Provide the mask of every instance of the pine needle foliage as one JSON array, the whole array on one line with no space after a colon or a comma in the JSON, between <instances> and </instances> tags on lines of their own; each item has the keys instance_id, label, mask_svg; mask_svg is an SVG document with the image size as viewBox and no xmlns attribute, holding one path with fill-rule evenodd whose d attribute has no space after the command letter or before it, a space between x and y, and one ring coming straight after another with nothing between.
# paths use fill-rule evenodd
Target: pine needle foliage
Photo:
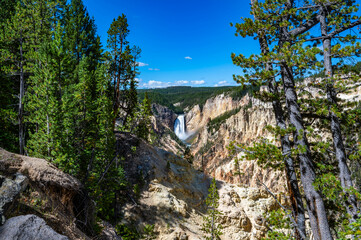
<instances>
[{"instance_id":1,"label":"pine needle foliage","mask_svg":"<svg viewBox=\"0 0 361 240\"><path fill-rule=\"evenodd\" d=\"M209 193L206 199L206 204L208 208L207 210L207 214L203 219L204 221L202 230L206 233L205 239L210 240L214 240L219 239L219 236L223 235L222 230L222 225L217 223L218 218L223 214L219 211L217 209L219 205L219 196L216 184L216 182L215 178L213 178L210 186L208 190L210 192Z\"/></svg>"}]
</instances>

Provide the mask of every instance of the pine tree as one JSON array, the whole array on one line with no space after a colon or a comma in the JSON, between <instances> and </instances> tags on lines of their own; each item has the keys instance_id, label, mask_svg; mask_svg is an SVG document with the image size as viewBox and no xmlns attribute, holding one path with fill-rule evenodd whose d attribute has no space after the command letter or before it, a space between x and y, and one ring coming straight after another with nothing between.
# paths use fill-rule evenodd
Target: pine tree
<instances>
[{"instance_id":1,"label":"pine tree","mask_svg":"<svg viewBox=\"0 0 361 240\"><path fill-rule=\"evenodd\" d=\"M76 62L74 66L74 70L75 78L78 77L75 70L76 66L80 63L81 59L87 56L92 58L90 59L94 62L92 67L95 68L101 55L100 45L98 36L96 34L96 27L94 21L94 19L90 17L84 5L82 0L72 0L69 5L67 5L65 13L65 31L64 40L66 48L71 52Z\"/></svg>"},{"instance_id":2,"label":"pine tree","mask_svg":"<svg viewBox=\"0 0 361 240\"><path fill-rule=\"evenodd\" d=\"M190 163L192 164L194 156L193 158L193 155L191 153L190 148L187 146L184 151L184 154L183 155L186 160Z\"/></svg>"},{"instance_id":3,"label":"pine tree","mask_svg":"<svg viewBox=\"0 0 361 240\"><path fill-rule=\"evenodd\" d=\"M14 14L7 21L3 32L4 40L7 43L2 52L2 56L6 61L7 68L5 68L5 73L12 78L15 79L19 86L18 89L18 104L19 148L20 154L24 154L25 146L25 137L26 133L25 124L25 118L24 99L26 94L27 82L28 77L32 74L32 70L36 60L36 52L42 42L50 37L51 19L50 20L56 5L55 1L49 0L34 1L30 0L20 0L22 1L17 1L14 7Z\"/></svg>"},{"instance_id":4,"label":"pine tree","mask_svg":"<svg viewBox=\"0 0 361 240\"><path fill-rule=\"evenodd\" d=\"M136 79L137 75L139 74L138 69L138 65L137 60L140 56L141 50L139 47L134 46L131 50L131 55L130 57L131 61L132 69L130 69L128 78L130 79L129 82L129 86L128 90L124 91L124 94L126 94L125 102L127 102L122 107L125 113L124 119L123 123L128 124L128 118L133 119L137 108L138 102L137 89L138 83Z\"/></svg>"},{"instance_id":5,"label":"pine tree","mask_svg":"<svg viewBox=\"0 0 361 240\"><path fill-rule=\"evenodd\" d=\"M108 44L110 59L110 73L113 81L114 91L114 98L113 107L115 115L114 124L115 125L116 118L121 117L123 130L128 124L128 118L132 117L137 101L135 88L136 88L137 83L135 78L137 74L137 65L136 61L140 54L140 49L137 47L130 48L127 38L129 33L128 24L126 16L123 14L116 19L114 19L108 31Z\"/></svg>"},{"instance_id":6,"label":"pine tree","mask_svg":"<svg viewBox=\"0 0 361 240\"><path fill-rule=\"evenodd\" d=\"M135 114L137 115L134 121L132 121L134 126L130 129L135 129L135 134L139 137L144 139L149 142L150 135L152 130L151 118L152 114L151 107L150 98L149 100L148 95L146 91L142 102L139 107L139 111Z\"/></svg>"},{"instance_id":7,"label":"pine tree","mask_svg":"<svg viewBox=\"0 0 361 240\"><path fill-rule=\"evenodd\" d=\"M252 10L255 20L245 18L243 24L237 24L237 33L243 36L256 36L260 43L262 53L258 55L251 55L248 59L242 55L232 55L234 63L244 68L245 76L235 76L236 80L243 84L264 85L268 84L270 90L257 95L264 100L272 100L278 127L269 127L281 140L283 155L289 157L297 155L300 162L301 181L305 192L306 200L311 226L315 239L332 239L329 222L334 229L336 223L327 217L327 213L342 215L341 211L336 212L332 208L333 195L338 194L346 196L346 209L354 222L357 218L357 208L354 200L351 177L346 158L347 154L342 146L346 139L351 139L343 135L356 127L355 122L342 114L345 106L354 118L359 116L357 109L353 110L350 103L342 107L338 105L337 93L349 90L355 83L356 77L351 81L345 81L345 73L342 69L336 75L332 75L334 70L339 70L343 61L338 61L338 66L331 67L331 56L343 58L359 52L359 45L351 35L336 37L343 42L349 41L350 45L337 44L331 48L331 38L344 31L360 24L359 18L350 15L355 11L354 1L305 1L303 6L297 6L295 1L286 1L260 2L252 1ZM261 158L267 152L271 151L276 158L273 164L285 157L278 157L277 148L273 149L270 143L261 142L248 149L254 153L246 155L255 158ZM325 66L322 81L316 80L296 83L295 78L302 78L307 74L313 74L320 66ZM283 114L274 107L278 100L280 104L285 101L286 113L288 113L290 125L285 127L281 125ZM333 135L334 148L337 153L332 153L329 143L322 141L322 137L317 133L321 128L323 132L329 132ZM308 37L308 30L312 28L318 24L322 27L322 37ZM285 138L290 133L296 148L285 152ZM323 41L323 51L324 61L322 65L317 61L317 56L321 51L317 47L319 39ZM305 90L305 86L320 89L318 93L321 97L314 97ZM346 142L350 149L355 149L351 155L358 156L356 137L351 138L352 147ZM281 83L284 96L279 95L277 89L277 83ZM338 185L335 174L339 171L342 184ZM322 193L329 194L324 204L322 200ZM330 181L335 181L337 186L329 187ZM310 136L314 142L309 143L306 136ZM340 124L349 121L349 127ZM334 166L335 160L339 163L338 169ZM285 164L287 176L290 177L288 168ZM348 189L343 194L341 189ZM311 40L314 44L308 45ZM297 219L297 214L292 215Z\"/></svg>"},{"instance_id":8,"label":"pine tree","mask_svg":"<svg viewBox=\"0 0 361 240\"><path fill-rule=\"evenodd\" d=\"M333 47L331 43L332 37L353 27L361 24L361 20L360 17L353 17L352 14L356 9L354 9L354 1L334 1L332 6L328 7L321 2L319 11L321 32L322 36L324 62L325 82L324 88L326 93L330 124L330 128L334 145L335 157L338 163L340 183L345 193L348 197L345 204L347 211L350 216L350 221L355 222L359 217L359 208L357 205L356 196L352 193L350 194L346 192L354 186L351 177L351 173L347 164L348 159L344 143L344 137L341 131L341 126L339 117L340 113L338 104L337 93L351 85L355 84L357 80L354 78L348 79L348 81L340 80L341 87L336 87L336 81L346 76L342 72L337 76L334 75L334 71L332 67L332 56L336 56L341 59L345 57L352 56L360 52L361 48L360 42L356 43L354 39L356 36L349 35L340 39L340 43ZM341 41L343 44L348 43L352 43L345 47L341 47ZM356 21L352 21L352 19L357 19Z\"/></svg>"},{"instance_id":9,"label":"pine tree","mask_svg":"<svg viewBox=\"0 0 361 240\"><path fill-rule=\"evenodd\" d=\"M0 128L0 147L8 150L14 152L18 152L19 147L16 147L18 142L18 128L16 127L17 117L17 110L14 106L14 104L17 100L15 96L18 94L16 76L9 75L9 71L11 68L12 63L8 61L7 56L7 49L15 47L13 42L9 42L7 32L7 25L11 18L14 14L17 1L12 1L0 1L0 73L0 119L1 123Z\"/></svg>"},{"instance_id":10,"label":"pine tree","mask_svg":"<svg viewBox=\"0 0 361 240\"><path fill-rule=\"evenodd\" d=\"M9 48L5 48L4 55L3 57L7 59L11 64L7 70L7 74L18 75L18 82L19 86L18 99L19 99L18 106L18 112L17 116L19 129L18 133L19 135L19 153L24 155L25 141L24 110L24 106L25 84L27 72L27 66L26 55L30 50L31 27L31 23L29 18L30 12L30 5L28 1L19 1L15 7L15 12L11 19L7 22L7 26L5 34L6 38L7 37L5 41L9 41Z\"/></svg>"},{"instance_id":11,"label":"pine tree","mask_svg":"<svg viewBox=\"0 0 361 240\"><path fill-rule=\"evenodd\" d=\"M208 215L203 218L204 222L202 230L207 234L205 239L210 240L219 239L219 236L223 234L222 231L222 225L216 223L216 222L218 218L222 213L219 211L217 209L219 205L219 197L215 179L213 178L210 186L208 190L210 192L209 193L206 199L206 203L208 207L207 214Z\"/></svg>"},{"instance_id":12,"label":"pine tree","mask_svg":"<svg viewBox=\"0 0 361 240\"><path fill-rule=\"evenodd\" d=\"M306 239L305 228L305 221L302 198L299 190L292 157L291 152L291 146L289 138L290 126L287 126L283 108L281 103L283 99L279 93L278 86L279 82L276 80L276 76L281 73L283 82L294 78L292 76L303 69L291 69L292 74L290 79L284 73L289 63L294 63L296 59L289 59L289 56L297 56L297 52L300 46L284 47L284 40L288 37L293 39L311 28L317 23L317 19L311 15L303 18L294 14L296 12L292 7L292 3L288 1L262 2L252 1L252 14L256 20L245 18L243 24L236 24L237 34L244 36L255 36L259 40L261 51L260 55L253 54L248 59L242 55L237 56L232 53L233 64L243 67L246 74L243 76L235 76L235 80L242 84L246 84L250 83L257 86L268 85L268 92L262 92L262 94L258 94L263 100L272 102L274 112L277 123L277 127L273 131L280 140L284 157L279 158L284 163L293 209L293 217L297 222L296 231L302 239ZM295 118L293 114L297 114L297 105L290 105L297 102L294 90L292 90L292 84L289 82L284 90L291 90L285 96L288 110L291 114L291 124L300 127L301 126L296 120L300 118ZM292 32L280 35L282 28L291 24L289 19L292 19L293 27ZM308 155L300 151L299 155L305 162L310 162ZM312 179L312 174L307 177L303 175L303 183L307 182L306 177ZM309 164L310 170L306 172L311 174L313 166ZM312 190L312 186L307 185L308 191ZM299 148L305 149L305 145L301 144ZM312 225L316 227L317 223L310 221ZM312 56L312 49L307 53ZM295 132L296 139L301 139ZM277 47L277 42L282 45ZM311 58L305 56L305 60ZM299 132L303 129L296 129ZM289 52L283 53L284 50Z\"/></svg>"},{"instance_id":13,"label":"pine tree","mask_svg":"<svg viewBox=\"0 0 361 240\"><path fill-rule=\"evenodd\" d=\"M68 84L68 72L73 63L71 57L63 46L63 28L59 22L55 30L53 40L43 44L38 52L38 59L34 74L30 79L30 84L26 107L29 112L28 122L33 124L35 129L30 132L30 137L27 148L31 156L45 157L58 164L64 170L69 171L74 165L74 157L69 145L69 139L70 133L64 120L67 114L64 110L64 103L69 92L67 88Z\"/></svg>"}]
</instances>

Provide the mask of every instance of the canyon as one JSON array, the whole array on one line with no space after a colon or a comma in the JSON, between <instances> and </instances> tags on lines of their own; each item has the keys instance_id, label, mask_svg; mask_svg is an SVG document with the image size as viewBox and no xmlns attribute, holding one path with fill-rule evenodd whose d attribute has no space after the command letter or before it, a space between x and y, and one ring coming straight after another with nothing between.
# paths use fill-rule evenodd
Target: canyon
<instances>
[{"instance_id":1,"label":"canyon","mask_svg":"<svg viewBox=\"0 0 361 240\"><path fill-rule=\"evenodd\" d=\"M265 236L267 228L264 218L269 211L279 209L278 201L287 206L289 201L285 195L285 182L283 173L259 167L255 161L241 161L240 166L244 174L236 177L233 157L229 155L227 148L231 142L249 144L261 137L272 138L264 129L266 125L275 123L270 105L261 102L248 95L235 99L224 93L208 99L202 106L196 104L183 114L176 114L166 107L158 104L152 104L152 126L157 139L152 145L131 134L116 132L117 148L121 150L125 160L123 164L127 180L130 184L140 186L140 193L117 208L122 217L121 223L130 226L135 226L141 233L146 226L152 225L157 240L179 240L204 239L203 218L206 214L207 208L205 203L211 179L215 177L220 198L218 210L222 213L217 223L223 226L222 240L237 239L256 240ZM18 192L5 204L4 215L8 220L0 229L5 233L18 226L27 226L32 222L36 223L55 239L90 239L94 222L94 207L90 199L81 215L77 214L78 209L84 209L84 203L78 201L80 195L86 195L84 188L77 179L63 173L44 160L25 157L0 150L1 173L10 181L18 181L15 174L20 174L29 180L24 187L17 187ZM102 221L101 239L120 239L115 235L116 230L109 223ZM193 161L186 160L183 155L187 146L193 156ZM213 120L232 112L214 126L210 125ZM264 183L270 190L276 193L275 198L259 184ZM55 206L64 206L53 213L48 212ZM15 206L23 206L15 213ZM8 185L1 186L9 191ZM56 191L63 194L57 196ZM67 222L73 222L69 227Z\"/></svg>"},{"instance_id":2,"label":"canyon","mask_svg":"<svg viewBox=\"0 0 361 240\"><path fill-rule=\"evenodd\" d=\"M240 184L243 186L254 187L258 186L257 182L262 182L275 192L285 192L285 180L282 173L269 169L264 169L258 166L255 160L251 161L240 161L240 168L245 173L240 176L235 175L234 157L230 156L227 148L233 142L240 144L250 145L254 141L256 141L262 137L271 140L273 139L271 134L265 130L265 126L275 124L274 116L271 105L262 102L248 95L248 94L240 99L234 99L224 93L213 98L208 99L202 108L198 105L193 106L185 115L185 128L187 131L186 135L191 135L192 143L190 149L194 157L193 166L197 169L219 180L234 184ZM233 111L233 113L226 117L214 128L210 125L211 120ZM238 159L243 153L238 153Z\"/></svg>"}]
</instances>

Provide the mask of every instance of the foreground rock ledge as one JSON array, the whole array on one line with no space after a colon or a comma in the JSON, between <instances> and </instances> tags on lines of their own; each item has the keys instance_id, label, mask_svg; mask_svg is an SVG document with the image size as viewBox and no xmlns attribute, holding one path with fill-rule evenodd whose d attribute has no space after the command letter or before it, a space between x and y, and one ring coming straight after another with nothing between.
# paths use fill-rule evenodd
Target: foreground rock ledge
<instances>
[{"instance_id":1,"label":"foreground rock ledge","mask_svg":"<svg viewBox=\"0 0 361 240\"><path fill-rule=\"evenodd\" d=\"M11 153L1 148L0 149L0 174L1 174L7 177L11 177L18 173L22 174L28 178L30 187L40 193L46 198L50 200L55 209L63 215L67 216L67 218L75 220L76 226L86 233L91 234L90 232L95 221L94 218L94 205L86 193L84 187L79 180L63 172L55 167L54 165L43 159L29 157Z\"/></svg>"}]
</instances>

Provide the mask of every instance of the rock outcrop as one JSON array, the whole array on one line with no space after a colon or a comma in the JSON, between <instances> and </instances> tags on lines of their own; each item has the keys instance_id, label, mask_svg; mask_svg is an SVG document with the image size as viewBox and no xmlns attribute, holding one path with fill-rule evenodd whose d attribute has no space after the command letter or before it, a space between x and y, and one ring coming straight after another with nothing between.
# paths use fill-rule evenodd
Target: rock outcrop
<instances>
[{"instance_id":1,"label":"rock outcrop","mask_svg":"<svg viewBox=\"0 0 361 240\"><path fill-rule=\"evenodd\" d=\"M25 215L23 216L19 216L8 219L4 225L0 227L0 239L5 240L70 240L65 236L61 235L56 232L50 227L49 227L43 219L38 217L34 215Z\"/></svg>"},{"instance_id":2,"label":"rock outcrop","mask_svg":"<svg viewBox=\"0 0 361 240\"><path fill-rule=\"evenodd\" d=\"M210 183L210 177L194 169L192 165L185 160L173 154L149 145L141 140L137 142L135 137L128 134L117 133L118 144L128 149L129 141L136 145L137 151L126 156L125 168L128 173L134 173L127 179L135 185L137 179L142 179L144 188L138 199L128 203L121 208L123 223L137 226L139 232L147 224L154 224L158 240L197 239L204 239L202 230L203 217L206 213L206 206L205 201ZM260 239L266 232L262 216L268 211L277 208L275 200L264 191L256 188L248 188L242 187L222 181L217 181L217 187L220 195L219 208L222 212L222 217L217 221L224 226L222 240L239 239Z\"/></svg>"},{"instance_id":3,"label":"rock outcrop","mask_svg":"<svg viewBox=\"0 0 361 240\"><path fill-rule=\"evenodd\" d=\"M266 125L275 125L274 113L270 104L264 103L247 95L238 101L231 101L231 97L226 97L221 95L207 101L203 111L191 119L197 119L204 125L198 131L194 140L191 148L194 159L193 163L195 167L213 176L217 179L232 183L250 187L258 187L258 182L263 182L271 189L276 192L285 192L285 180L282 173L269 169L263 169L257 165L256 161L242 161L239 163L242 174L238 176L234 174L236 171L233 158L230 157L227 148L232 141L241 144L250 145L260 137L272 139L272 135L265 130ZM239 109L239 111L227 119L223 120L216 129L207 125L210 121L223 113L227 112L231 109ZM188 115L192 115L198 111L194 111ZM216 111L209 110L212 106ZM193 122L189 119L190 127ZM198 109L197 107L192 109Z\"/></svg>"},{"instance_id":4,"label":"rock outcrop","mask_svg":"<svg viewBox=\"0 0 361 240\"><path fill-rule=\"evenodd\" d=\"M166 107L158 104L152 104L152 112L156 119L164 125L168 127L170 129L174 129L174 125L175 121L177 118L177 116L173 111Z\"/></svg>"},{"instance_id":5,"label":"rock outcrop","mask_svg":"<svg viewBox=\"0 0 361 240\"><path fill-rule=\"evenodd\" d=\"M28 178L23 175L19 174L15 174L14 179L6 178L2 176L0 176L0 225L4 224L5 222L5 216L8 211L11 211L11 208L16 198L19 197L20 193L23 192L26 188L28 184Z\"/></svg>"},{"instance_id":6,"label":"rock outcrop","mask_svg":"<svg viewBox=\"0 0 361 240\"><path fill-rule=\"evenodd\" d=\"M25 187L24 182L20 178L21 174L29 180L27 195L20 198L15 211L11 212L7 211L6 215L14 216L26 213L32 213L41 216L55 231L60 232L72 239L88 239L87 234L91 235L95 223L94 204L87 195L84 186L75 178L63 172L47 161L43 159L28 157L8 152L0 148L0 171L6 178L14 181L12 185L15 190Z\"/></svg>"},{"instance_id":7,"label":"rock outcrop","mask_svg":"<svg viewBox=\"0 0 361 240\"><path fill-rule=\"evenodd\" d=\"M230 96L222 94L212 98L208 99L201 109L200 105L196 105L189 111L187 113L185 117L186 121L187 131L191 132L195 132L207 124L208 121L226 112L234 109L240 105L245 105L248 100L248 96L239 101L235 100Z\"/></svg>"},{"instance_id":8,"label":"rock outcrop","mask_svg":"<svg viewBox=\"0 0 361 240\"><path fill-rule=\"evenodd\" d=\"M153 112L152 121L153 130L156 136L155 145L167 151L171 152L175 154L183 153L185 149L185 145L177 138L174 132L174 125L176 118L177 120L177 115L173 111L166 107L158 104L152 104L152 114Z\"/></svg>"}]
</instances>

